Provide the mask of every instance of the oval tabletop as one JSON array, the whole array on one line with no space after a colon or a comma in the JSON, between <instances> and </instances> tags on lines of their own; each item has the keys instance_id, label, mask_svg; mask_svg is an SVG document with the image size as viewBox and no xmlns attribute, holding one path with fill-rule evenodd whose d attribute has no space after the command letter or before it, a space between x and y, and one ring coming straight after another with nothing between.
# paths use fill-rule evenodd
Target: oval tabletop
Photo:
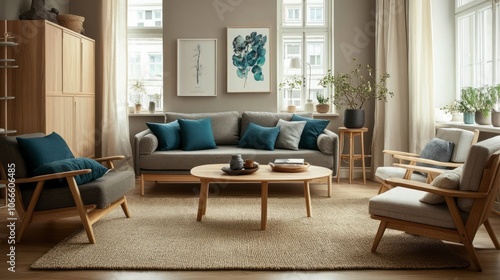
<instances>
[{"instance_id":1,"label":"oval tabletop","mask_svg":"<svg viewBox=\"0 0 500 280\"><path fill-rule=\"evenodd\" d=\"M191 174L196 177L201 179L205 179L227 181L240 182L285 181L302 181L323 178L332 174L332 170L324 167L315 166L311 165L307 171L294 173L286 172L279 172L273 171L269 165L260 165L259 170L252 174L240 175L228 175L220 169L228 164L209 164L195 167L191 170Z\"/></svg>"}]
</instances>

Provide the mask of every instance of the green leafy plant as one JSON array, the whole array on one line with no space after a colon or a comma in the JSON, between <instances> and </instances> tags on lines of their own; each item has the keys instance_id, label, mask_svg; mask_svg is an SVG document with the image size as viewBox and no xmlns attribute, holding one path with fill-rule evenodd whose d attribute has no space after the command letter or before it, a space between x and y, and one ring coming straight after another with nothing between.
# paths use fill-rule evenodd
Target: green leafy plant
<instances>
[{"instance_id":1,"label":"green leafy plant","mask_svg":"<svg viewBox=\"0 0 500 280\"><path fill-rule=\"evenodd\" d=\"M283 82L279 84L280 91L282 89L288 89L290 96L291 96L293 90L296 89L300 88L303 82L303 76L299 76L295 75L287 79Z\"/></svg>"},{"instance_id":2,"label":"green leafy plant","mask_svg":"<svg viewBox=\"0 0 500 280\"><path fill-rule=\"evenodd\" d=\"M141 80L136 80L131 84L130 89L135 92L134 99L135 104L141 104L142 102L143 95L147 93L144 84Z\"/></svg>"},{"instance_id":3,"label":"green leafy plant","mask_svg":"<svg viewBox=\"0 0 500 280\"><path fill-rule=\"evenodd\" d=\"M373 71L370 65L362 66L361 64L357 64L355 69L348 73L336 73L332 79L330 69L328 74L322 79L324 84L333 84L335 88L333 103L338 108L345 107L349 109L361 109L366 102L373 99L380 100L386 102L389 95L391 97L395 94L388 91L386 84L390 75L386 73L382 74L378 80L373 75Z\"/></svg>"},{"instance_id":4,"label":"green leafy plant","mask_svg":"<svg viewBox=\"0 0 500 280\"><path fill-rule=\"evenodd\" d=\"M154 94L150 96L150 100L153 102L158 102L160 101L160 97L161 97L159 93L154 93Z\"/></svg>"},{"instance_id":5,"label":"green leafy plant","mask_svg":"<svg viewBox=\"0 0 500 280\"><path fill-rule=\"evenodd\" d=\"M328 104L330 100L331 99L323 94L324 93L317 92L316 94L316 98L319 104Z\"/></svg>"},{"instance_id":6,"label":"green leafy plant","mask_svg":"<svg viewBox=\"0 0 500 280\"><path fill-rule=\"evenodd\" d=\"M458 100L455 100L451 103L453 104L445 105L445 106L440 108L440 110L442 110L446 112L447 113L451 114L455 113L460 112L460 105Z\"/></svg>"},{"instance_id":7,"label":"green leafy plant","mask_svg":"<svg viewBox=\"0 0 500 280\"><path fill-rule=\"evenodd\" d=\"M477 111L477 102L478 97L477 96L476 89L472 87L465 87L461 89L461 91L460 100L456 101L458 102L458 111L462 113L471 113Z\"/></svg>"}]
</instances>

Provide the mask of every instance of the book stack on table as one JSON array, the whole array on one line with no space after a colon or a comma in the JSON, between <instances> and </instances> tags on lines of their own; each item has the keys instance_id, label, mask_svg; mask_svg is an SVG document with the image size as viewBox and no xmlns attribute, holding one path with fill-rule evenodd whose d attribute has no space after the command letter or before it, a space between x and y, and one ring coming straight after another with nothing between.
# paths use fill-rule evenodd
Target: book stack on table
<instances>
[{"instance_id":1,"label":"book stack on table","mask_svg":"<svg viewBox=\"0 0 500 280\"><path fill-rule=\"evenodd\" d=\"M288 159L275 159L273 163L275 164L273 165L304 165L304 159L298 158L292 158Z\"/></svg>"}]
</instances>

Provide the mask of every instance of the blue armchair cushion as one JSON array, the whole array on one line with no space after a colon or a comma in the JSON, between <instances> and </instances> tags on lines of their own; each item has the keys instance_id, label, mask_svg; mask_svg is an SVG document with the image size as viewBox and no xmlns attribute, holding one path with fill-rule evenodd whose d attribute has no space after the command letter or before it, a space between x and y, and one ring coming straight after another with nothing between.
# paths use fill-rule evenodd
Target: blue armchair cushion
<instances>
[{"instance_id":1,"label":"blue armchair cushion","mask_svg":"<svg viewBox=\"0 0 500 280\"><path fill-rule=\"evenodd\" d=\"M27 138L19 137L16 138L22 155L28 166L28 170L32 171L48 163L59 160L74 158L74 156L64 139L59 135L54 132L50 134L42 137Z\"/></svg>"},{"instance_id":2,"label":"blue armchair cushion","mask_svg":"<svg viewBox=\"0 0 500 280\"><path fill-rule=\"evenodd\" d=\"M92 181L101 177L108 172L108 169L101 164L94 160L89 158L72 158L52 162L35 169L33 172L35 176L41 175L52 174L62 172L72 171L86 169L91 169L93 172L75 176L75 180L78 185L84 184ZM61 178L57 179L58 183L65 184L67 179Z\"/></svg>"}]
</instances>

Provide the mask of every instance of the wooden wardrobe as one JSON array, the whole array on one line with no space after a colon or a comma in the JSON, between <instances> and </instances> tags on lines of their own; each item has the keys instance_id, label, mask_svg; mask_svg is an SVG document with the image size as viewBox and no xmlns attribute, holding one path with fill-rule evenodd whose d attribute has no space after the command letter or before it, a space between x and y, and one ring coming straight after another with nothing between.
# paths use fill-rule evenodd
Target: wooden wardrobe
<instances>
[{"instance_id":1,"label":"wooden wardrobe","mask_svg":"<svg viewBox=\"0 0 500 280\"><path fill-rule=\"evenodd\" d=\"M10 73L9 83L15 99L9 113L9 124L12 129L16 129L18 134L37 132L51 133L56 132L64 138L76 156L87 157L94 157L95 151L95 42L91 39L51 22L40 20L13 20L7 22L9 31L19 45L12 49L12 55L19 67Z\"/></svg>"}]
</instances>

